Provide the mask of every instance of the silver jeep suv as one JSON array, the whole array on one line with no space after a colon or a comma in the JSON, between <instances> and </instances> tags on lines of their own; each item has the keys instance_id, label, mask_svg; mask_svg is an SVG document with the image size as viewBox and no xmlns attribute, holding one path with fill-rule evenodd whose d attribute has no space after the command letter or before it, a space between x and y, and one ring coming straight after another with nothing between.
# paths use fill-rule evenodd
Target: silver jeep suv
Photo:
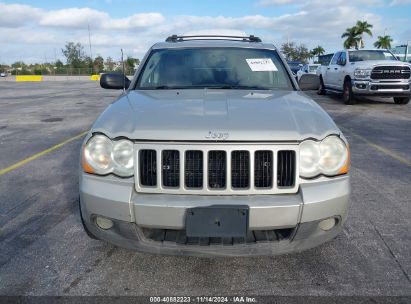
<instances>
[{"instance_id":1,"label":"silver jeep suv","mask_svg":"<svg viewBox=\"0 0 411 304\"><path fill-rule=\"evenodd\" d=\"M342 133L323 109L303 93L301 89L317 89L319 83L316 75L303 75L298 86L286 63L274 45L261 42L258 37L214 36L173 36L151 47L131 81L121 74L103 74L100 81L101 87L111 89L125 89L123 94L100 115L85 138L81 151L80 188L80 208L83 225L89 236L121 246L151 253L230 256L267 255L278 254L311 248L335 237L341 230L346 219L350 193L348 144Z\"/></svg>"}]
</instances>

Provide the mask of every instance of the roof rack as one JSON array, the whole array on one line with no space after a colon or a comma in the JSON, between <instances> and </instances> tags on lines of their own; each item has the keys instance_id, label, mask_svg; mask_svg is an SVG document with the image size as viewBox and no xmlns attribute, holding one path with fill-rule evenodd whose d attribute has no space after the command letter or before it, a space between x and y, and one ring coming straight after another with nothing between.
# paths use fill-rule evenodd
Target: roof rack
<instances>
[{"instance_id":1,"label":"roof rack","mask_svg":"<svg viewBox=\"0 0 411 304\"><path fill-rule=\"evenodd\" d=\"M166 42L180 42L190 40L213 40L214 38L218 38L224 40L232 40L248 42L262 42L262 40L258 37L253 35L247 36L235 36L213 35L196 35L186 36L170 35L166 40Z\"/></svg>"}]
</instances>

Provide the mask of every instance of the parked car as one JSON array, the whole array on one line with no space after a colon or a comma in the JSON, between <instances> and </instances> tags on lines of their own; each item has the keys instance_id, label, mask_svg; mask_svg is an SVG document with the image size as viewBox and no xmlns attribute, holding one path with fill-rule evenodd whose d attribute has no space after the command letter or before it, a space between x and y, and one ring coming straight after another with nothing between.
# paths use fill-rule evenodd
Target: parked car
<instances>
[{"instance_id":1,"label":"parked car","mask_svg":"<svg viewBox=\"0 0 411 304\"><path fill-rule=\"evenodd\" d=\"M410 87L411 83L411 64L400 61L388 50L378 49L367 49L353 50L343 50L335 53L331 61L328 65L319 67L317 74L320 78L320 87L318 91L319 94L325 94L327 90L342 93L345 104L355 104L355 96L380 96L393 97L395 104L408 104L411 98L411 92Z\"/></svg>"},{"instance_id":2,"label":"parked car","mask_svg":"<svg viewBox=\"0 0 411 304\"><path fill-rule=\"evenodd\" d=\"M179 36L173 35L164 42L153 45L142 61L142 65L131 80L120 74L103 74L99 83L106 89L125 89L124 93L99 116L86 136L81 149L81 161L79 185L81 218L86 231L91 237L110 242L118 246L154 253L194 255L242 256L279 254L311 248L332 239L340 232L347 217L350 189L348 143L341 131L321 107L301 91L318 87L318 76L309 74L301 76L300 87L287 69L286 63L274 45L263 42L256 36L242 37Z\"/></svg>"},{"instance_id":3,"label":"parked car","mask_svg":"<svg viewBox=\"0 0 411 304\"><path fill-rule=\"evenodd\" d=\"M305 64L305 65L301 67L298 71L296 75L297 75L297 81L299 81L302 75L305 74L312 74L316 75L318 67L321 65L319 64Z\"/></svg>"},{"instance_id":4,"label":"parked car","mask_svg":"<svg viewBox=\"0 0 411 304\"><path fill-rule=\"evenodd\" d=\"M5 72L1 72L0 75L0 77L6 77L7 75Z\"/></svg>"},{"instance_id":5,"label":"parked car","mask_svg":"<svg viewBox=\"0 0 411 304\"><path fill-rule=\"evenodd\" d=\"M303 65L301 62L297 61L290 61L286 63L289 65L289 66L291 70L294 74L298 74L297 73Z\"/></svg>"}]
</instances>

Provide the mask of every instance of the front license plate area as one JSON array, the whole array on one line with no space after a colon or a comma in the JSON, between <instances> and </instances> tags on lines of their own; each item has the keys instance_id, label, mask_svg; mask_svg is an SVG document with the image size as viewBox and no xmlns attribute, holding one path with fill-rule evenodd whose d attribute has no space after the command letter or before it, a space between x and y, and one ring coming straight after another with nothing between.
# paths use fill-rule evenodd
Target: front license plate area
<instances>
[{"instance_id":1,"label":"front license plate area","mask_svg":"<svg viewBox=\"0 0 411 304\"><path fill-rule=\"evenodd\" d=\"M190 237L245 237L248 230L249 206L210 206L208 207L200 207L188 209L186 215L186 235Z\"/></svg>"}]
</instances>

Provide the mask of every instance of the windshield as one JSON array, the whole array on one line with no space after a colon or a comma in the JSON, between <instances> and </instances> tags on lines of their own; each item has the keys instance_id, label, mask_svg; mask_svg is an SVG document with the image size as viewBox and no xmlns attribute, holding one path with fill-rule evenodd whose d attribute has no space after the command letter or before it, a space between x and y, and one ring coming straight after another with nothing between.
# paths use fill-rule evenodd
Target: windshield
<instances>
[{"instance_id":1,"label":"windshield","mask_svg":"<svg viewBox=\"0 0 411 304\"><path fill-rule=\"evenodd\" d=\"M136 89L183 89L206 88L237 89L292 89L292 85L289 77L276 51L270 50L243 48L182 48L180 49L164 49L152 51L140 74L137 84Z\"/></svg>"},{"instance_id":2,"label":"windshield","mask_svg":"<svg viewBox=\"0 0 411 304\"><path fill-rule=\"evenodd\" d=\"M316 72L318 68L318 66L314 65L310 65L309 68L309 72Z\"/></svg>"},{"instance_id":3,"label":"windshield","mask_svg":"<svg viewBox=\"0 0 411 304\"><path fill-rule=\"evenodd\" d=\"M382 50L361 50L359 51L349 51L349 61L351 62L355 62L369 60L397 60L390 52Z\"/></svg>"}]
</instances>

